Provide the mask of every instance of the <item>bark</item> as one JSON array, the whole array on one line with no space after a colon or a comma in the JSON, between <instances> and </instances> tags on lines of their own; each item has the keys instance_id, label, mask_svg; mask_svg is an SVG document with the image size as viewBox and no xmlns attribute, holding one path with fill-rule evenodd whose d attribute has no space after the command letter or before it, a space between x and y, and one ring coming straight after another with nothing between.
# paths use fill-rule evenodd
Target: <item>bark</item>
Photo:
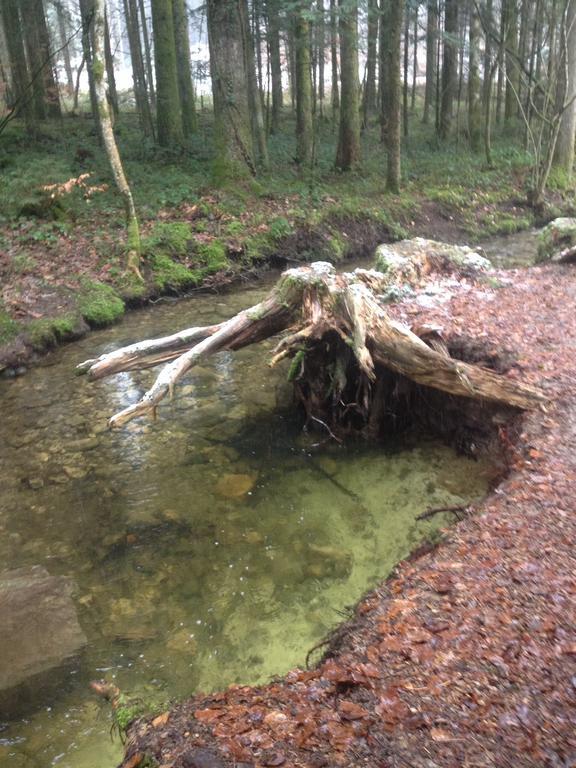
<instances>
[{"instance_id":1,"label":"bark","mask_svg":"<svg viewBox=\"0 0 576 768\"><path fill-rule=\"evenodd\" d=\"M331 98L333 117L335 118L340 107L338 67L338 21L336 0L330 0L330 35L331 57Z\"/></svg>"},{"instance_id":2,"label":"bark","mask_svg":"<svg viewBox=\"0 0 576 768\"><path fill-rule=\"evenodd\" d=\"M245 38L238 3L227 0L207 0L207 16L210 53L210 63L214 110L214 136L217 155L214 167L214 173L217 183L233 177L256 173L256 162L254 158L250 112L249 86L245 55Z\"/></svg>"},{"instance_id":3,"label":"bark","mask_svg":"<svg viewBox=\"0 0 576 768\"><path fill-rule=\"evenodd\" d=\"M98 124L98 105L95 88L92 54L92 37L94 10L94 0L80 0L80 9L82 21L82 47L89 83L89 91L92 113L97 124Z\"/></svg>"},{"instance_id":4,"label":"bark","mask_svg":"<svg viewBox=\"0 0 576 768\"><path fill-rule=\"evenodd\" d=\"M322 119L324 112L325 88L325 13L324 0L317 0L317 4L318 18L316 26L317 48L318 76L318 100L319 114Z\"/></svg>"},{"instance_id":5,"label":"bark","mask_svg":"<svg viewBox=\"0 0 576 768\"><path fill-rule=\"evenodd\" d=\"M144 43L144 61L146 68L146 75L145 79L147 86L147 91L149 95L152 108L156 110L156 97L152 61L149 28L144 6L144 0L138 0L138 6L139 14L135 9L134 16L137 34L139 29L138 15L140 18L142 33L142 39ZM139 33L138 40L140 41Z\"/></svg>"},{"instance_id":6,"label":"bark","mask_svg":"<svg viewBox=\"0 0 576 768\"><path fill-rule=\"evenodd\" d=\"M110 40L110 33L107 14L106 12L104 23L105 27L104 32L104 40L105 62L107 74L107 96L111 105L113 118L116 119L119 114L119 108L117 91L114 70L114 63Z\"/></svg>"},{"instance_id":7,"label":"bark","mask_svg":"<svg viewBox=\"0 0 576 768\"><path fill-rule=\"evenodd\" d=\"M366 78L362 105L363 123L365 129L368 125L370 116L374 114L377 106L376 75L378 32L378 27L379 17L377 0L368 0L367 54L366 65Z\"/></svg>"},{"instance_id":8,"label":"bark","mask_svg":"<svg viewBox=\"0 0 576 768\"><path fill-rule=\"evenodd\" d=\"M480 41L481 29L480 18L476 7L473 3L471 10L469 33L469 64L468 87L468 130L471 149L475 152L480 150L482 142L482 114L481 87L479 70L480 60Z\"/></svg>"},{"instance_id":9,"label":"bark","mask_svg":"<svg viewBox=\"0 0 576 768\"><path fill-rule=\"evenodd\" d=\"M340 0L339 17L340 45L341 77L341 91L339 137L336 159L336 167L343 171L351 170L360 160L360 124L358 82L358 5L347 0Z\"/></svg>"},{"instance_id":10,"label":"bark","mask_svg":"<svg viewBox=\"0 0 576 768\"><path fill-rule=\"evenodd\" d=\"M190 50L188 30L188 23L185 0L172 0L173 6L173 17L177 66L177 75L182 117L182 125L184 137L188 138L195 133L197 126L194 92L192 83Z\"/></svg>"},{"instance_id":11,"label":"bark","mask_svg":"<svg viewBox=\"0 0 576 768\"><path fill-rule=\"evenodd\" d=\"M160 146L176 149L182 145L184 137L180 97L178 83L178 76L172 0L151 0L155 55L156 85L157 114L156 118L157 132L157 139Z\"/></svg>"},{"instance_id":12,"label":"bark","mask_svg":"<svg viewBox=\"0 0 576 768\"><path fill-rule=\"evenodd\" d=\"M439 137L445 141L451 134L453 125L453 104L456 93L457 83L457 40L458 30L458 7L457 0L446 0L445 11L442 77Z\"/></svg>"},{"instance_id":13,"label":"bark","mask_svg":"<svg viewBox=\"0 0 576 768\"><path fill-rule=\"evenodd\" d=\"M240 22L243 36L244 66L246 71L249 103L249 108L253 148L253 154L257 167L261 170L268 170L269 164L266 130L264 122L262 99L258 82L254 50L254 41L250 29L248 17L248 5L247 0L238 0L239 4Z\"/></svg>"},{"instance_id":14,"label":"bark","mask_svg":"<svg viewBox=\"0 0 576 768\"><path fill-rule=\"evenodd\" d=\"M436 54L438 31L438 0L428 0L427 7L426 50L426 77L424 103L423 123L428 124L430 117L430 111L433 107L436 84L436 77L437 59Z\"/></svg>"},{"instance_id":15,"label":"bark","mask_svg":"<svg viewBox=\"0 0 576 768\"><path fill-rule=\"evenodd\" d=\"M520 81L520 72L518 58L518 0L503 0L503 21L505 37L506 67L506 82L505 97L504 118L507 122L517 116Z\"/></svg>"},{"instance_id":16,"label":"bark","mask_svg":"<svg viewBox=\"0 0 576 768\"><path fill-rule=\"evenodd\" d=\"M94 0L93 43L93 68L95 88L98 110L98 117L102 139L116 185L123 199L125 209L127 232L127 267L142 279L139 268L141 248L138 219L131 191L121 161L113 131L110 109L107 97L106 70L104 58L105 23L105 0Z\"/></svg>"},{"instance_id":17,"label":"bark","mask_svg":"<svg viewBox=\"0 0 576 768\"><path fill-rule=\"evenodd\" d=\"M415 112L416 102L417 74L418 72L418 34L419 12L419 7L418 5L414 8L413 21L413 47L412 52L413 56L412 65L412 76L411 99L411 111Z\"/></svg>"},{"instance_id":18,"label":"bark","mask_svg":"<svg viewBox=\"0 0 576 768\"><path fill-rule=\"evenodd\" d=\"M408 83L409 57L409 44L410 22L408 8L404 15L404 27L403 62L402 102L402 111L403 117L402 122L404 138L407 138L409 133L409 118L408 95L409 84Z\"/></svg>"},{"instance_id":19,"label":"bark","mask_svg":"<svg viewBox=\"0 0 576 768\"><path fill-rule=\"evenodd\" d=\"M60 103L59 91L54 66L54 61L51 54L53 48L51 41L44 10L43 0L33 0L33 10L38 37L40 61L42 75L41 79L44 85L44 95L46 103L46 112L48 117L55 118L60 118L62 115ZM27 26L28 22L24 25Z\"/></svg>"},{"instance_id":20,"label":"bark","mask_svg":"<svg viewBox=\"0 0 576 768\"><path fill-rule=\"evenodd\" d=\"M120 427L136 417L155 412L159 404L186 373L209 356L221 350L235 350L268 338L282 331L290 331L276 346L271 365L287 357L296 359L296 384L310 409L329 409L328 417L333 425L341 417L344 394L350 385L356 395L356 407L366 423L370 423L373 398L380 391L379 382L387 375L405 377L415 384L436 389L450 394L478 400L486 400L522 409L537 408L545 399L538 390L498 375L492 371L452 359L443 348L438 351L404 325L390 318L374 295L386 282L385 274L358 269L352 274L337 275L331 264L317 262L310 266L286 271L268 296L256 306L241 312L226 322L207 328L194 328L164 339L143 342L80 364L79 369L95 380L121 371L149 367L171 359L141 400L113 416L109 421L111 427ZM337 378L332 374L328 388L328 372L336 369L342 372Z\"/></svg>"},{"instance_id":21,"label":"bark","mask_svg":"<svg viewBox=\"0 0 576 768\"><path fill-rule=\"evenodd\" d=\"M380 0L380 23L379 46L379 95L380 117L381 142L386 143L387 124L389 105L389 88L388 65L388 59L390 40L390 16L391 0Z\"/></svg>"},{"instance_id":22,"label":"bark","mask_svg":"<svg viewBox=\"0 0 576 768\"><path fill-rule=\"evenodd\" d=\"M307 7L301 6L300 10L296 12L294 22L295 70L295 86L297 121L296 128L296 161L302 168L309 169L313 161L313 133L312 110L312 90L310 48L310 33L309 22L306 15Z\"/></svg>"},{"instance_id":23,"label":"bark","mask_svg":"<svg viewBox=\"0 0 576 768\"><path fill-rule=\"evenodd\" d=\"M266 10L268 25L269 56L270 60L272 109L271 112L271 133L277 133L279 129L281 115L283 104L283 95L281 61L280 42L280 30L279 9L277 0L267 0L266 5Z\"/></svg>"},{"instance_id":24,"label":"bark","mask_svg":"<svg viewBox=\"0 0 576 768\"><path fill-rule=\"evenodd\" d=\"M43 66L40 45L39 30L36 15L36 0L21 0L22 30L23 30L28 66L28 76L30 83L35 118L38 122L45 120L47 116L47 102L44 77L40 75Z\"/></svg>"},{"instance_id":25,"label":"bark","mask_svg":"<svg viewBox=\"0 0 576 768\"><path fill-rule=\"evenodd\" d=\"M55 5L57 17L58 29L60 41L60 47L62 47L62 54L66 75L67 89L70 96L74 94L74 78L71 64L70 47L68 40L69 33L68 28L69 28L68 19L62 2L57 2Z\"/></svg>"},{"instance_id":26,"label":"bark","mask_svg":"<svg viewBox=\"0 0 576 768\"><path fill-rule=\"evenodd\" d=\"M138 9L135 0L124 0L124 8L127 33L129 42L133 84L136 106L142 131L145 136L153 138L155 133L151 109L147 93L145 72L138 26Z\"/></svg>"},{"instance_id":27,"label":"bark","mask_svg":"<svg viewBox=\"0 0 576 768\"><path fill-rule=\"evenodd\" d=\"M28 133L34 133L36 123L31 92L29 88L30 80L27 64L22 32L22 25L19 13L19 6L17 0L2 0L0 6L11 71L12 93L12 107L16 109L16 114L23 117Z\"/></svg>"},{"instance_id":28,"label":"bark","mask_svg":"<svg viewBox=\"0 0 576 768\"><path fill-rule=\"evenodd\" d=\"M576 0L568 0L566 11L560 34L561 45L557 100L557 108L560 113L560 122L554 156L554 162L555 166L564 170L570 178L572 174L574 162L574 149L576 137Z\"/></svg>"},{"instance_id":29,"label":"bark","mask_svg":"<svg viewBox=\"0 0 576 768\"><path fill-rule=\"evenodd\" d=\"M386 134L387 156L387 189L394 193L398 193L400 188L401 172L401 118L400 114L401 98L400 53L403 9L405 4L403 0L396 0L391 3L388 18L389 29L387 37L386 65L387 89L387 121Z\"/></svg>"}]
</instances>

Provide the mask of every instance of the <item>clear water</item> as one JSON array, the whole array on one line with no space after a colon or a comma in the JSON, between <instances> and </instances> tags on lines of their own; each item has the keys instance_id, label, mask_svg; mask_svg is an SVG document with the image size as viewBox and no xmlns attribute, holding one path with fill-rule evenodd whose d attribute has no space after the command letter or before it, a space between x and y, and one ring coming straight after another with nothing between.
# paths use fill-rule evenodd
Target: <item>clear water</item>
<instances>
[{"instance_id":1,"label":"clear water","mask_svg":"<svg viewBox=\"0 0 576 768\"><path fill-rule=\"evenodd\" d=\"M89 644L81 657L59 675L57 687L38 690L36 704L25 717L0 725L0 765L10 768L107 768L116 764L121 753L120 742L110 740L110 712L88 689L89 679L108 677L130 694L155 702L232 684L262 682L303 662L306 654L342 617L342 612L445 519L417 522L414 517L428 506L455 504L480 496L486 488L485 468L433 442L384 448L355 446L347 448L306 435L276 403L289 403L284 370L271 372L265 364L272 342L235 353L222 353L195 371L178 389L173 402L160 409L158 421L137 422L118 432L107 432L106 417L133 401L151 383L154 371L124 374L96 384L74 376L75 363L131 341L225 318L260 299L266 285L222 297L207 296L130 314L123 323L56 352L22 378L0 381L0 571L40 563L51 573L72 576L78 586L75 602Z\"/></svg>"}]
</instances>

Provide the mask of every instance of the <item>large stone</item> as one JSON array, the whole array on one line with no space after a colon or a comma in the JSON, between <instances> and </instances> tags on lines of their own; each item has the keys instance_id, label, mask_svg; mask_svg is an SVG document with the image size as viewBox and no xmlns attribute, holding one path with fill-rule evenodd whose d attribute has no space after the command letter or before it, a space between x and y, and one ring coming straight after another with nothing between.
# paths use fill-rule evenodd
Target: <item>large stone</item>
<instances>
[{"instance_id":1,"label":"large stone","mask_svg":"<svg viewBox=\"0 0 576 768\"><path fill-rule=\"evenodd\" d=\"M410 295L413 287L419 287L429 274L434 273L472 277L489 271L492 267L490 261L475 250L467 246L455 245L422 238L414 238L378 246L375 253L375 267L387 277L388 285L381 298L387 301L397 301Z\"/></svg>"},{"instance_id":2,"label":"large stone","mask_svg":"<svg viewBox=\"0 0 576 768\"><path fill-rule=\"evenodd\" d=\"M554 220L541 230L538 240L538 252L536 260L537 263L548 261L556 261L563 250L573 247L576 243L576 218L561 217Z\"/></svg>"},{"instance_id":3,"label":"large stone","mask_svg":"<svg viewBox=\"0 0 576 768\"><path fill-rule=\"evenodd\" d=\"M86 643L86 638L79 624L74 604L71 597L74 587L73 582L66 577L51 576L42 565L0 573L0 712L11 714L21 698L28 698L31 687L44 685L44 676L56 670L81 650ZM20 690L28 685L28 691Z\"/></svg>"}]
</instances>

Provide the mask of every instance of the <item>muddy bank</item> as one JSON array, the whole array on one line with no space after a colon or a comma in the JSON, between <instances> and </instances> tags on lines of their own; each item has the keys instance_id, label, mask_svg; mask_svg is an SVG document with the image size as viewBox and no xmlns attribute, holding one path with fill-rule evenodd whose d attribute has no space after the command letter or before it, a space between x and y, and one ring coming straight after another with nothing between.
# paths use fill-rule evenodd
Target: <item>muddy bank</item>
<instances>
[{"instance_id":1,"label":"muddy bank","mask_svg":"<svg viewBox=\"0 0 576 768\"><path fill-rule=\"evenodd\" d=\"M576 459L572 450L576 435L576 364L573 353L576 274L571 267L541 267L498 274L497 287L468 288L432 309L405 302L394 309L398 317L415 325L420 318L441 327L449 346L455 348L467 336L486 339L485 350L499 357L508 353L511 366L507 374L543 387L551 401L546 408L497 427L499 441L508 456L509 474L473 514L448 531L438 547L400 564L390 579L368 595L355 608L352 620L335 635L322 662L312 670L295 670L282 679L258 688L235 686L212 696L197 695L155 718L137 720L130 726L124 766L133 768L149 756L164 766L356 766L365 765L439 767L468 765L571 766L575 752L576 598L574 540L576 533Z\"/></svg>"}]
</instances>

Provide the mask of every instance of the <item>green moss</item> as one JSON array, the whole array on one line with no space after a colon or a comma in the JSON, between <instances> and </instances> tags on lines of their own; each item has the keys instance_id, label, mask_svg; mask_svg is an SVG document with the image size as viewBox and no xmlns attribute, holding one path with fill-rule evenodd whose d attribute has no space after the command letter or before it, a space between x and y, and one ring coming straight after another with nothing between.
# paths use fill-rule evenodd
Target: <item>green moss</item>
<instances>
[{"instance_id":1,"label":"green moss","mask_svg":"<svg viewBox=\"0 0 576 768\"><path fill-rule=\"evenodd\" d=\"M19 326L17 322L13 320L3 307L2 303L0 301L0 344L5 344L15 338L19 330Z\"/></svg>"},{"instance_id":2,"label":"green moss","mask_svg":"<svg viewBox=\"0 0 576 768\"><path fill-rule=\"evenodd\" d=\"M193 237L191 226L185 222L163 222L155 225L149 236L142 240L142 251L147 255L152 255L159 252L165 253L168 252L177 256L184 256L188 251L190 241Z\"/></svg>"},{"instance_id":3,"label":"green moss","mask_svg":"<svg viewBox=\"0 0 576 768\"><path fill-rule=\"evenodd\" d=\"M269 233L271 238L275 241L279 240L294 233L294 229L291 223L285 218L280 216L272 220L269 226Z\"/></svg>"},{"instance_id":4,"label":"green moss","mask_svg":"<svg viewBox=\"0 0 576 768\"><path fill-rule=\"evenodd\" d=\"M84 280L81 284L78 300L79 309L83 317L90 325L99 327L111 324L123 315L125 307L124 302L111 286L99 282Z\"/></svg>"},{"instance_id":5,"label":"green moss","mask_svg":"<svg viewBox=\"0 0 576 768\"><path fill-rule=\"evenodd\" d=\"M305 350L301 349L295 355L290 365L287 378L290 382L294 381L299 375L301 370L301 366L304 360L305 356Z\"/></svg>"},{"instance_id":6,"label":"green moss","mask_svg":"<svg viewBox=\"0 0 576 768\"><path fill-rule=\"evenodd\" d=\"M41 351L54 346L59 342L64 340L72 336L77 324L77 318L72 315L66 315L59 317L34 320L27 325L26 330L29 339L34 349Z\"/></svg>"},{"instance_id":7,"label":"green moss","mask_svg":"<svg viewBox=\"0 0 576 768\"><path fill-rule=\"evenodd\" d=\"M168 255L160 253L152 256L150 259L155 285L162 291L167 289L178 290L192 285L196 285L202 280L202 274L200 270L191 270L183 264L174 260Z\"/></svg>"},{"instance_id":8,"label":"green moss","mask_svg":"<svg viewBox=\"0 0 576 768\"><path fill-rule=\"evenodd\" d=\"M226 246L220 241L215 239L208 243L204 243L196 245L196 250L199 260L200 266L205 267L210 273L227 267L229 263L227 256L227 251Z\"/></svg>"}]
</instances>

